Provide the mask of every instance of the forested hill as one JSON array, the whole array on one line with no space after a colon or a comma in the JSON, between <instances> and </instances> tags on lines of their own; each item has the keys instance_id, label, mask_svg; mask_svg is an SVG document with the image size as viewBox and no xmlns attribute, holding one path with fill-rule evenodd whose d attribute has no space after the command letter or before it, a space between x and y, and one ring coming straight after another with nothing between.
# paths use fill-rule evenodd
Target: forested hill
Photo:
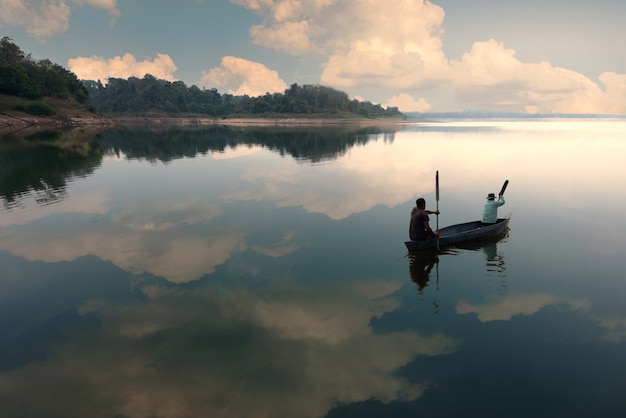
<instances>
[{"instance_id":1,"label":"forested hill","mask_svg":"<svg viewBox=\"0 0 626 418\"><path fill-rule=\"evenodd\" d=\"M172 82L155 78L148 74L141 78L132 77L128 79L110 78L105 85L98 81L79 80L74 73L47 59L35 60L8 37L0 39L0 95L11 96L16 100L4 100L0 105L0 112L15 110L37 115L50 116L59 113L45 102L47 98L64 101L74 104L83 104L91 110L109 116L123 116L127 115L195 117L257 116L283 114L292 117L318 115L376 118L385 117L405 117L394 107L384 108L380 105L350 99L346 93L320 85L292 85L282 93L276 93L255 97L221 94L215 89L201 89L195 85L188 87L181 81Z\"/></svg>"},{"instance_id":2,"label":"forested hill","mask_svg":"<svg viewBox=\"0 0 626 418\"><path fill-rule=\"evenodd\" d=\"M243 115L249 116L269 114L284 114L305 116L313 114L342 115L353 115L372 118L387 117L400 117L405 116L394 107L384 108L380 105L349 99L347 94L329 87L317 85L292 85L282 93L267 93L260 97L238 96L227 94L221 94L215 89L201 89L194 85L188 87L181 81L171 82L159 79L147 74L142 79L133 77L128 79L110 78L105 86L99 81L84 81L89 93L88 103L92 105L99 111L108 115L139 114L170 115L182 114L193 115L205 115L215 117Z\"/></svg>"},{"instance_id":3,"label":"forested hill","mask_svg":"<svg viewBox=\"0 0 626 418\"><path fill-rule=\"evenodd\" d=\"M7 135L16 132L24 132L34 129L63 129L79 127L92 129L101 129L114 125L113 121L95 113L83 103L89 98L87 89L74 73L47 59L36 60L27 54L8 37L3 37L0 41L0 136Z\"/></svg>"},{"instance_id":4,"label":"forested hill","mask_svg":"<svg viewBox=\"0 0 626 418\"><path fill-rule=\"evenodd\" d=\"M54 63L47 59L35 60L23 51L8 37L3 37L0 41L0 94L4 94L29 99L39 99L45 97L68 100L80 103L87 101L88 95L86 87L74 74L58 64Z\"/></svg>"}]
</instances>

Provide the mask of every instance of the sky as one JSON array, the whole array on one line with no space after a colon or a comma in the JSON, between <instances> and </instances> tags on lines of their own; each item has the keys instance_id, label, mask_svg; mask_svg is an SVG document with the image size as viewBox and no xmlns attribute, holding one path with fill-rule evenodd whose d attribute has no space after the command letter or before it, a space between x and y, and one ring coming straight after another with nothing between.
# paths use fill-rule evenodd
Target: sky
<instances>
[{"instance_id":1,"label":"sky","mask_svg":"<svg viewBox=\"0 0 626 418\"><path fill-rule=\"evenodd\" d=\"M80 79L101 80L104 84L108 78L142 77L147 73L162 79L236 95L260 96L269 93L283 93L290 85L321 84L347 93L350 98L397 107L404 112L438 112L481 110L544 113L626 114L626 56L621 45L626 37L626 3L622 0L581 1L577 0L336 0L0 0L0 36L7 36L35 59L49 59L73 71Z\"/></svg>"}]
</instances>

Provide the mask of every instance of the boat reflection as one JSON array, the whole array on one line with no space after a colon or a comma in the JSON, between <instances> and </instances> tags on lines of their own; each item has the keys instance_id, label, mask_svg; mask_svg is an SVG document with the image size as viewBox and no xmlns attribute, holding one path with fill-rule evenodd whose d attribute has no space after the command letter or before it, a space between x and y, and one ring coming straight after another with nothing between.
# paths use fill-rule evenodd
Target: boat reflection
<instances>
[{"instance_id":1,"label":"boat reflection","mask_svg":"<svg viewBox=\"0 0 626 418\"><path fill-rule=\"evenodd\" d=\"M439 289L439 265L440 259L450 256L458 256L465 253L482 251L484 255L486 268L485 277L496 275L498 280L499 288L506 287L505 275L506 265L504 256L498 249L498 243L505 243L508 239L509 233L508 228L503 234L487 239L459 244L455 247L451 247L439 250L433 248L416 251L408 252L407 256L409 260L409 268L411 280L417 285L419 297L423 296L425 288L431 284L431 276L434 276L436 287L436 292L432 303L435 308L435 314L438 310L437 295Z\"/></svg>"},{"instance_id":2,"label":"boat reflection","mask_svg":"<svg viewBox=\"0 0 626 418\"><path fill-rule=\"evenodd\" d=\"M507 229L506 233L488 240L470 243L458 246L457 249L463 251L482 251L485 257L486 273L489 276L494 274L500 278L500 282L504 288L506 286L504 280L505 276L506 266L505 259L502 253L498 251L498 244L507 242L509 235L509 230Z\"/></svg>"}]
</instances>

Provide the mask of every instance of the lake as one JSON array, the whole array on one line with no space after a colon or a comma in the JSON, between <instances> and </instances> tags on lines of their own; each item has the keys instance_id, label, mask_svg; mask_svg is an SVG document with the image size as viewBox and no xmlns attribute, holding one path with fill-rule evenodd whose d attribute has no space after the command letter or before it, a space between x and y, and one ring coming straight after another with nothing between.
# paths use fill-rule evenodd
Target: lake
<instances>
[{"instance_id":1,"label":"lake","mask_svg":"<svg viewBox=\"0 0 626 418\"><path fill-rule=\"evenodd\" d=\"M295 127L113 128L87 141L68 134L41 134L0 141L0 416L13 417L453 417L623 417L626 412L626 211L626 122L622 119L456 120L391 127ZM408 238L409 214L417 197L425 197L429 209L442 211L430 221L440 227L480 219L487 194L496 193L506 179L510 180L499 216L511 216L509 233L501 240L446 250L435 256L408 254L403 242ZM439 172L440 198L435 196L435 172Z\"/></svg>"}]
</instances>

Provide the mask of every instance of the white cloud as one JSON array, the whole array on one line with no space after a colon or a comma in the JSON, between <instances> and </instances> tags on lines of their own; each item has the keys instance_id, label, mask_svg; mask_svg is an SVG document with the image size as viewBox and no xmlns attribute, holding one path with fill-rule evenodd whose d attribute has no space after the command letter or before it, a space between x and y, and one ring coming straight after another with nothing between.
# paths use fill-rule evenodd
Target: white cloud
<instances>
[{"instance_id":1,"label":"white cloud","mask_svg":"<svg viewBox=\"0 0 626 418\"><path fill-rule=\"evenodd\" d=\"M121 13L118 8L117 0L72 0L72 2L81 6L86 5L105 10L107 11L109 15L115 18L119 17Z\"/></svg>"},{"instance_id":2,"label":"white cloud","mask_svg":"<svg viewBox=\"0 0 626 418\"><path fill-rule=\"evenodd\" d=\"M207 72L203 72L200 83L205 86L210 88L225 89L229 94L238 95L247 95L253 97L263 95L267 93L284 92L288 85L280 78L277 72L269 69L264 65L259 63L240 58L229 56L222 58L221 66L214 68Z\"/></svg>"},{"instance_id":3,"label":"white cloud","mask_svg":"<svg viewBox=\"0 0 626 418\"><path fill-rule=\"evenodd\" d=\"M264 17L263 24L252 27L250 33L255 44L294 55L325 54L326 58L319 83L341 89L368 91L377 96L373 101L379 101L383 95L395 94L393 101L400 94L418 95L432 103L443 96L453 100L456 108L478 108L535 113L626 113L626 75L607 72L594 81L582 74L544 62L525 63L515 58L515 51L495 40L479 41L459 61L448 61L442 49L444 10L430 1L412 0L391 3L360 0L341 2L326 0L287 0L281 1L245 0L230 0ZM424 90L429 90L432 98L424 95Z\"/></svg>"},{"instance_id":4,"label":"white cloud","mask_svg":"<svg viewBox=\"0 0 626 418\"><path fill-rule=\"evenodd\" d=\"M452 62L450 82L453 86L456 97L463 102L481 107L490 106L504 110L548 113L555 112L569 113L602 112L600 104L604 94L597 85L580 73L553 66L547 62L533 63L524 63L515 58L515 51L505 48L503 44L492 40L474 43L471 51L463 55L461 61Z\"/></svg>"},{"instance_id":5,"label":"white cloud","mask_svg":"<svg viewBox=\"0 0 626 418\"><path fill-rule=\"evenodd\" d=\"M69 28L69 20L71 13L70 7L62 1L44 0L0 0L0 25L4 25L21 26L31 36L40 40L63 33Z\"/></svg>"},{"instance_id":6,"label":"white cloud","mask_svg":"<svg viewBox=\"0 0 626 418\"><path fill-rule=\"evenodd\" d=\"M72 11L66 0L0 0L0 25L15 26L23 27L26 32L31 36L39 40L44 40L53 36L59 35L68 30ZM120 15L117 5L117 0L71 0L71 2L80 6L86 5L101 9L106 10L112 18L111 25Z\"/></svg>"},{"instance_id":7,"label":"white cloud","mask_svg":"<svg viewBox=\"0 0 626 418\"><path fill-rule=\"evenodd\" d=\"M270 30L262 26L255 26L251 28L250 33L253 38L253 42L256 44L278 50L284 49L291 54L296 55L311 52L315 49L315 47L309 36L310 26L307 21L300 21L298 22L288 22L280 24ZM289 39L288 43L284 43L284 39Z\"/></svg>"},{"instance_id":8,"label":"white cloud","mask_svg":"<svg viewBox=\"0 0 626 418\"><path fill-rule=\"evenodd\" d=\"M416 100L411 96L407 94L402 93L395 96L391 98L385 103L385 107L396 107L402 112L428 112L431 108L430 104L423 98Z\"/></svg>"},{"instance_id":9,"label":"white cloud","mask_svg":"<svg viewBox=\"0 0 626 418\"><path fill-rule=\"evenodd\" d=\"M127 53L123 57L117 56L110 59L95 56L89 57L79 57L67 60L69 68L79 79L90 80L106 80L109 78L123 78L136 77L141 78L146 74L150 74L159 79L171 81L175 80L173 73L178 69L169 55L157 53L157 58L151 60L137 61L133 55Z\"/></svg>"}]
</instances>

